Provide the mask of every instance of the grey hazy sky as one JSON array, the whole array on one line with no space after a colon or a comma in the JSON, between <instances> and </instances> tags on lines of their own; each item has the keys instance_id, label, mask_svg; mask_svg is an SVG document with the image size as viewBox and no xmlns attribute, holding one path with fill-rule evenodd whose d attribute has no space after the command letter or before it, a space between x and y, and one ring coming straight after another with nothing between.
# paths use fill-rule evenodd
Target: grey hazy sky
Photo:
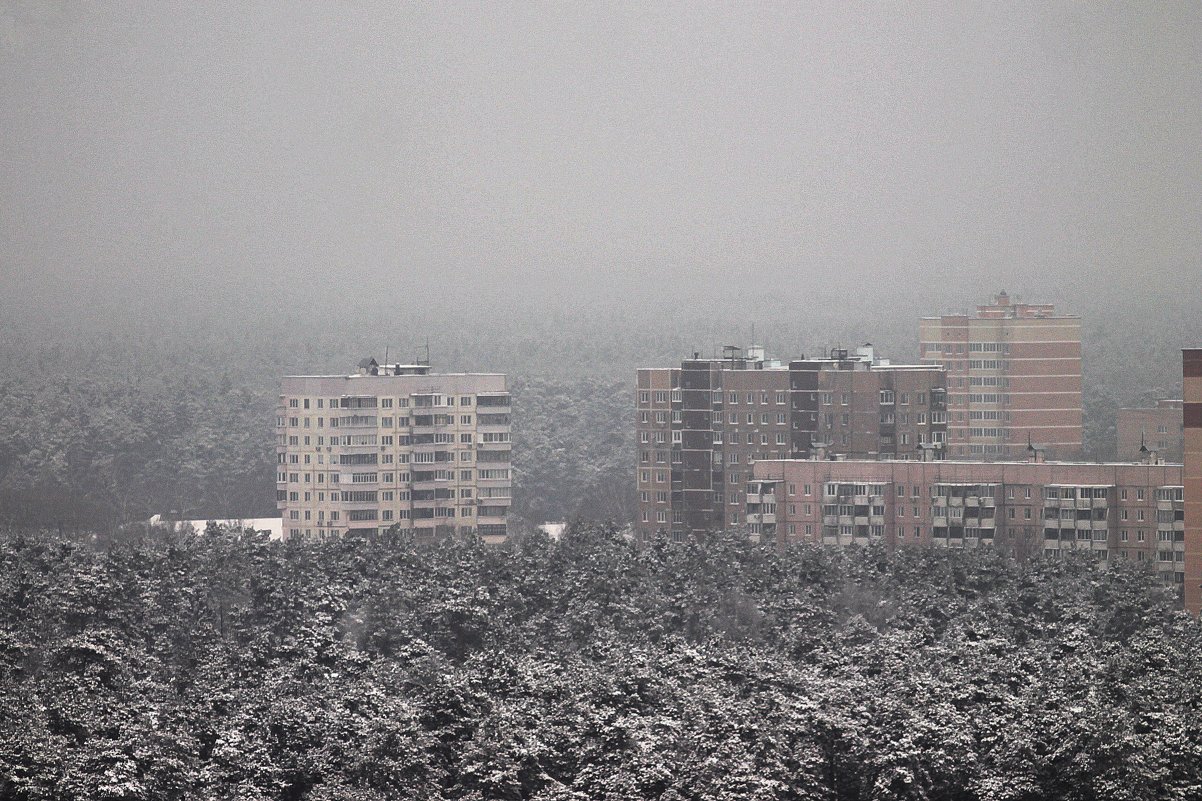
<instances>
[{"instance_id":1,"label":"grey hazy sky","mask_svg":"<svg viewBox=\"0 0 1202 801\"><path fill-rule=\"evenodd\" d=\"M0 4L0 280L10 312L56 298L147 301L285 291L338 304L348 297L508 296L523 293L571 305L589 300L658 302L668 291L704 300L863 287L863 297L930 298L932 313L1000 287L1064 297L1076 284L1149 294L1202 289L1202 7L1198 3L680 4L441 4L133 2L16 2Z\"/></svg>"}]
</instances>

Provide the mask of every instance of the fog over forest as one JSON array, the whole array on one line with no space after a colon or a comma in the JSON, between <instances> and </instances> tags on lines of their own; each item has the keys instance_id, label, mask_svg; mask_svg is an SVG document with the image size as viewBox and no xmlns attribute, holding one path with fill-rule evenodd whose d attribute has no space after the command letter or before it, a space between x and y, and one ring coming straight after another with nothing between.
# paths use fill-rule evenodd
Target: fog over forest
<instances>
[{"instance_id":1,"label":"fog over forest","mask_svg":"<svg viewBox=\"0 0 1202 801\"><path fill-rule=\"evenodd\" d=\"M438 369L505 370L516 384L516 435L529 517L623 516L632 462L628 391L635 369L757 338L783 358L871 340L896 361L917 357L917 316L970 307L1000 289L1084 315L1087 449L1096 458L1113 454L1113 409L1179 393L1179 347L1202 339L1195 301L1202 289L1201 16L1192 4L1107 8L1065 3L966 7L914 4L887 10L795 6L326 4L303 9L181 3L16 2L0 7L0 120L6 141L0 176L0 396L6 419L0 447L0 490L21 495L22 519L61 518L66 495L111 523L167 507L224 515L271 511L270 420L280 374L345 371L363 355L412 354L428 340Z\"/></svg>"}]
</instances>

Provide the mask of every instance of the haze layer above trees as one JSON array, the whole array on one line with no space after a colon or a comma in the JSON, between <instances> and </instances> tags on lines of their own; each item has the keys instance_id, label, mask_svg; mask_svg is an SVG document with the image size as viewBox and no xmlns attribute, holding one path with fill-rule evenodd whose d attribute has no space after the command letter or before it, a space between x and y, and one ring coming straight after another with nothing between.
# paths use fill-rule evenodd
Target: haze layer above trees
<instances>
[{"instance_id":1,"label":"haze layer above trees","mask_svg":"<svg viewBox=\"0 0 1202 801\"><path fill-rule=\"evenodd\" d=\"M633 507L633 384L635 367L671 365L694 351L709 353L727 343L747 343L753 334L781 357L820 353L824 347L870 340L897 361L916 358L917 320L901 308L873 318L862 307L802 306L786 311L767 303L745 318L722 317L705 306L651 312L510 310L479 314L416 312L398 315L382 308L347 309L336 326L312 319L290 321L276 310L254 315L243 309L223 320L188 309L157 309L65 331L10 318L0 348L0 518L16 524L102 529L174 510L194 517L254 517L274 514L274 418L280 375L295 373L347 373L364 355L412 357L429 337L432 358L438 370L500 370L510 374L514 395L515 510L519 521L538 522L575 518L629 520ZM1184 299L1150 308L1114 309L1067 307L1084 316L1086 447L1095 458L1113 457L1115 409L1180 395L1180 343L1202 340L1202 321Z\"/></svg>"}]
</instances>

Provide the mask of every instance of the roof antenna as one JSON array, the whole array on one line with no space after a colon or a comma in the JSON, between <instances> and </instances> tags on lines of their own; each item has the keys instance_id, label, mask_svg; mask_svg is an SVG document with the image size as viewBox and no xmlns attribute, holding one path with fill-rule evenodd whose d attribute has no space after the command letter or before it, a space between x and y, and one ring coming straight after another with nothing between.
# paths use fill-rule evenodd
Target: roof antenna
<instances>
[{"instance_id":1,"label":"roof antenna","mask_svg":"<svg viewBox=\"0 0 1202 801\"><path fill-rule=\"evenodd\" d=\"M386 344L386 348L384 364L387 365L388 363L389 348Z\"/></svg>"}]
</instances>

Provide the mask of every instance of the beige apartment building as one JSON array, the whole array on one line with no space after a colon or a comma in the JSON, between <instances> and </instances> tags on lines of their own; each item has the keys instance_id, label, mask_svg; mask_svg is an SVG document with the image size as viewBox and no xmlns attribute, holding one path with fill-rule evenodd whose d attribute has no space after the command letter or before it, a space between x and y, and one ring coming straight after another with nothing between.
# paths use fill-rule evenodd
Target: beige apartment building
<instances>
[{"instance_id":1,"label":"beige apartment building","mask_svg":"<svg viewBox=\"0 0 1202 801\"><path fill-rule=\"evenodd\" d=\"M433 374L428 364L381 364L366 358L353 375L284 376L277 414L277 498L285 538L312 540L406 532L425 539L456 534L477 534L492 543L505 540L511 497L511 402L504 374Z\"/></svg>"},{"instance_id":2,"label":"beige apartment building","mask_svg":"<svg viewBox=\"0 0 1202 801\"><path fill-rule=\"evenodd\" d=\"M954 548L995 547L1020 559L1059 555L1069 550L1084 550L1105 561L1120 559L1153 563L1166 583L1183 584L1185 571L1185 503L1182 465L1157 463L1075 463L1034 461L1025 462L776 460L756 462L746 496L746 525L750 536L781 543L802 542L845 546L880 542L891 548L930 545Z\"/></svg>"},{"instance_id":3,"label":"beige apartment building","mask_svg":"<svg viewBox=\"0 0 1202 801\"><path fill-rule=\"evenodd\" d=\"M1081 327L1079 316L1056 315L1053 305L1016 303L1003 291L990 304L978 306L975 315L957 314L925 318L920 321L921 361L942 366L947 369L948 434L947 457L954 459L1011 459L1022 456L1029 442L1047 449L1049 458L1074 459L1081 457L1083 441L1082 414Z\"/></svg>"}]
</instances>

